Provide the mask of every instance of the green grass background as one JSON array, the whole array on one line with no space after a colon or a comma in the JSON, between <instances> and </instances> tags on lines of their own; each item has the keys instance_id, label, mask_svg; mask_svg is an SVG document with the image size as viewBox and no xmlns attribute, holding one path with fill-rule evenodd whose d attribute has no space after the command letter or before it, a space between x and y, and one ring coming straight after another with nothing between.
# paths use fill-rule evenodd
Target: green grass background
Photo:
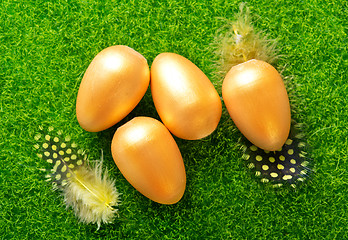
<instances>
[{"instance_id":1,"label":"green grass background","mask_svg":"<svg viewBox=\"0 0 348 240\"><path fill-rule=\"evenodd\" d=\"M0 210L0 239L348 239L347 214L348 187L347 183L348 115L348 78L347 74L348 60L347 46L348 42L348 8L347 1L312 0L308 1L254 0L248 2L257 29L267 32L271 37L279 39L280 53L285 56L277 65L278 69L287 68L282 74L294 76L292 84L299 96L296 107L301 110L295 117L307 125L307 141L311 147L309 152L315 171L310 181L294 190L287 188L274 190L260 184L242 162L241 155L236 143L241 134L236 130L225 109L219 127L211 136L199 141L187 141L176 139L183 156L187 172L187 188L183 198L179 203L170 206L157 204L141 195L123 177L113 162L110 151L110 142L117 127L136 116L143 115L158 118L149 91L134 111L117 126L99 133L84 132L79 126L75 116L75 100L80 82L87 67L95 55L105 47L118 44L128 45L143 54L150 64L160 52L175 52L189 59L205 72L221 93L213 65L214 53L211 47L216 31L223 22L220 18L232 19L237 12L240 1L121 1L58 0L54 1L25 1L3 0L0 4ZM102 226L97 232L95 225L79 224L71 209L67 210L59 193L52 190L39 169L49 166L37 157L32 145L39 125L52 126L71 136L81 147L87 150L91 159L100 158L100 149L104 150L105 163L116 182L119 191L123 193L119 219L112 224Z\"/></svg>"}]
</instances>

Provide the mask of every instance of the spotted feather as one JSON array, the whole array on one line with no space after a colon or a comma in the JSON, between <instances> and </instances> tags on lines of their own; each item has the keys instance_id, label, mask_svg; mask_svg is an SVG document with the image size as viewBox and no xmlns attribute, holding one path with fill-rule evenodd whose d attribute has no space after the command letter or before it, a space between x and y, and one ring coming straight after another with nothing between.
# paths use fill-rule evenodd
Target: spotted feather
<instances>
[{"instance_id":1,"label":"spotted feather","mask_svg":"<svg viewBox=\"0 0 348 240\"><path fill-rule=\"evenodd\" d=\"M60 188L67 184L67 179L82 166L85 164L86 157L85 152L81 149L77 149L77 144L71 141L71 137L67 136L63 137L61 131L57 131L57 136L53 135L52 136L53 128L49 126L47 134L41 127L40 129L40 133L35 136L35 139L38 143L33 146L39 150L38 156L47 162L51 164L51 168L48 170L48 174L46 175L47 181L51 181L54 188Z\"/></svg>"},{"instance_id":2,"label":"spotted feather","mask_svg":"<svg viewBox=\"0 0 348 240\"><path fill-rule=\"evenodd\" d=\"M299 124L293 123L290 132L288 139L281 149L272 152L263 150L257 147L244 138L242 146L243 155L242 157L247 163L248 168L252 169L256 176L260 178L261 182L265 183L269 182L273 184L274 187L279 187L285 184L289 184L295 188L298 182L303 182L311 171L312 170L308 167L309 163L309 159L305 150L306 146L304 139L304 135L301 133Z\"/></svg>"}]
</instances>

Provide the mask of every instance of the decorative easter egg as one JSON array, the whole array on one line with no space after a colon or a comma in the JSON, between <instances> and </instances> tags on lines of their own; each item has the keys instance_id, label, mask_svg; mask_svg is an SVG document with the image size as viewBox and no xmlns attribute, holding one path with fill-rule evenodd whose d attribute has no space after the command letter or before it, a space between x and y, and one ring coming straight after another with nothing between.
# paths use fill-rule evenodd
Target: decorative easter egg
<instances>
[{"instance_id":1,"label":"decorative easter egg","mask_svg":"<svg viewBox=\"0 0 348 240\"><path fill-rule=\"evenodd\" d=\"M242 63L231 68L223 81L222 90L223 99L227 109L231 117L238 128L247 139L259 148L270 151L274 151L280 149L284 144L289 134L291 122L290 106L288 96L282 78L276 69L266 62L259 60L251 60Z\"/></svg>"},{"instance_id":2,"label":"decorative easter egg","mask_svg":"<svg viewBox=\"0 0 348 240\"><path fill-rule=\"evenodd\" d=\"M96 55L87 69L81 82L77 97L76 106L76 111L77 119L82 128L91 132L95 132L104 130L112 126L121 120L133 110L143 97L149 85L150 78L149 67L146 60L141 54L129 47L121 45L106 48Z\"/></svg>"},{"instance_id":3,"label":"decorative easter egg","mask_svg":"<svg viewBox=\"0 0 348 240\"><path fill-rule=\"evenodd\" d=\"M212 133L216 128L220 119L222 111L222 107L221 100L216 90L213 85L204 73L193 63L184 57L174 53L161 53L155 58L151 67L151 91L156 109L164 125L176 136L183 139L192 140L204 138Z\"/></svg>"},{"instance_id":4,"label":"decorative easter egg","mask_svg":"<svg viewBox=\"0 0 348 240\"><path fill-rule=\"evenodd\" d=\"M154 201L163 204L173 204L179 201L182 197L184 193L186 185L186 176L184 164L180 151L174 139L166 127L159 121L149 117L136 117L116 130L113 138L111 148L113 158L117 166L123 175L133 187L145 196Z\"/></svg>"}]
</instances>

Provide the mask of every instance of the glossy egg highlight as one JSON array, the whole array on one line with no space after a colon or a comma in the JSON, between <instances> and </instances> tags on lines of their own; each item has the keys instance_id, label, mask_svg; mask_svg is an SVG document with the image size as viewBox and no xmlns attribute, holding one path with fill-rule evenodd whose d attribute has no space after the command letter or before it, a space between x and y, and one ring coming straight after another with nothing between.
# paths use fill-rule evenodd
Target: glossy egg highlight
<instances>
[{"instance_id":1,"label":"glossy egg highlight","mask_svg":"<svg viewBox=\"0 0 348 240\"><path fill-rule=\"evenodd\" d=\"M144 95L148 88L150 79L150 73L147 61L140 53L129 47L121 45L117 45L106 48L96 55L88 67L84 75L79 88L76 104L76 111L77 119L82 128L91 132L96 132L104 130L112 126L121 120L135 108Z\"/></svg>"},{"instance_id":2,"label":"glossy egg highlight","mask_svg":"<svg viewBox=\"0 0 348 240\"><path fill-rule=\"evenodd\" d=\"M216 128L219 122L221 116L222 108L221 100L216 90L211 82L208 78L196 65L186 58L180 55L173 53L161 53L155 58L151 67L151 92L156 109L164 125L177 137L188 140L194 140L203 138L211 134Z\"/></svg>"},{"instance_id":3,"label":"glossy egg highlight","mask_svg":"<svg viewBox=\"0 0 348 240\"><path fill-rule=\"evenodd\" d=\"M173 204L178 202L182 197L184 193L186 185L186 176L184 164L180 151L174 139L166 127L162 123L155 119L148 117L137 117L118 128L113 137L111 148L113 158L117 166L123 175L132 186L145 196L154 201L163 204Z\"/></svg>"},{"instance_id":4,"label":"glossy egg highlight","mask_svg":"<svg viewBox=\"0 0 348 240\"><path fill-rule=\"evenodd\" d=\"M273 151L279 150L284 144L289 134L291 122L290 106L287 92L281 76L275 68L266 62L259 60L250 60L246 62L232 67L226 76L223 82L222 91L223 99L227 109L231 117L238 128L247 139L255 145L264 150Z\"/></svg>"}]
</instances>

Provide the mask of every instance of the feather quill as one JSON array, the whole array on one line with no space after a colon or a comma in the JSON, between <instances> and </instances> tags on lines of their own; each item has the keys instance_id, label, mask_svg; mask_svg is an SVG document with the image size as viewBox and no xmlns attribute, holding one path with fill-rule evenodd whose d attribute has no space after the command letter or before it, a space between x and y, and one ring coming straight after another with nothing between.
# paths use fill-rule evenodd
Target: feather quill
<instances>
[{"instance_id":1,"label":"feather quill","mask_svg":"<svg viewBox=\"0 0 348 240\"><path fill-rule=\"evenodd\" d=\"M38 156L50 163L52 167L46 176L48 181L52 182L54 189L61 189L67 208L72 207L78 219L82 222L87 224L92 223L97 224L99 230L102 223L111 223L116 215L118 215L118 209L114 208L120 204L119 194L115 186L115 181L110 179L107 169L103 171L102 165L103 163L103 153L100 160L96 161L92 166L89 162L83 150L77 148L77 144L70 142L70 137L62 138L61 131L56 132L58 136L51 136L50 132L54 129L50 126L48 135L44 133L42 128L40 128L41 133L35 136L35 140L39 142L33 146L41 151Z\"/></svg>"}]
</instances>

